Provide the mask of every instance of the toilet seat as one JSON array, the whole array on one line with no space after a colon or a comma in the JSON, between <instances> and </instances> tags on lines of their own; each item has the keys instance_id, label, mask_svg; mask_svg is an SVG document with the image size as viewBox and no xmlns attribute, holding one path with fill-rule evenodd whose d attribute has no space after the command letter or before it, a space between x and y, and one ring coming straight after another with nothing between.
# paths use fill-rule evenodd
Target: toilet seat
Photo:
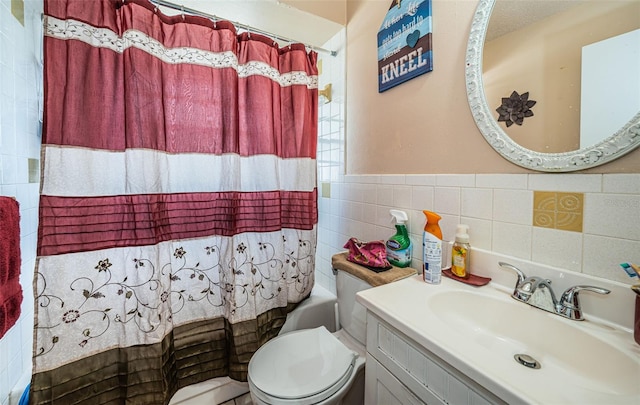
<instances>
[{"instance_id":1,"label":"toilet seat","mask_svg":"<svg viewBox=\"0 0 640 405\"><path fill-rule=\"evenodd\" d=\"M303 405L316 404L330 397L340 390L352 376L358 354L348 348L324 327L295 331L275 338L256 351L249 364L248 380L254 394L266 403L277 404L288 404L293 403Z\"/></svg>"}]
</instances>

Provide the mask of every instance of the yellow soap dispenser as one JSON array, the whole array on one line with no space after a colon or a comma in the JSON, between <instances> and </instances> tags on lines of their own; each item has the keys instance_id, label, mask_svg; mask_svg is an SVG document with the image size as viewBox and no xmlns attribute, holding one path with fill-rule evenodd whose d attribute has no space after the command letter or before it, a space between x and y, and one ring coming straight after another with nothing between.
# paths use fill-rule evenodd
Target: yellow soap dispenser
<instances>
[{"instance_id":1,"label":"yellow soap dispenser","mask_svg":"<svg viewBox=\"0 0 640 405\"><path fill-rule=\"evenodd\" d=\"M451 271L455 276L463 278L470 278L470 247L468 231L469 225L459 224L456 231L455 240L452 249L452 262Z\"/></svg>"}]
</instances>

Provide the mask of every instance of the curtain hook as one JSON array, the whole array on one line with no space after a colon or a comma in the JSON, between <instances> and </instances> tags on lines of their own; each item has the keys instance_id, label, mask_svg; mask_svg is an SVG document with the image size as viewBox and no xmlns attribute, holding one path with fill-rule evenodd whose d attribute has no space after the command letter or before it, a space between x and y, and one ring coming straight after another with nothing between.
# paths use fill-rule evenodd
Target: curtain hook
<instances>
[{"instance_id":1,"label":"curtain hook","mask_svg":"<svg viewBox=\"0 0 640 405\"><path fill-rule=\"evenodd\" d=\"M185 18L184 5L181 5L181 12L182 20L185 21Z\"/></svg>"}]
</instances>

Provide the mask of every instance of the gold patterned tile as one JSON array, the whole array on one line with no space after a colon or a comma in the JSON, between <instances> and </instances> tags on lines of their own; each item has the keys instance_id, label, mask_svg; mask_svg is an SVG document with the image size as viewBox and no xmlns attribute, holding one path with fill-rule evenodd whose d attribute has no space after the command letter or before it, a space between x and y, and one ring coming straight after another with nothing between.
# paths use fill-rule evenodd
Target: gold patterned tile
<instances>
[{"instance_id":1,"label":"gold patterned tile","mask_svg":"<svg viewBox=\"0 0 640 405\"><path fill-rule=\"evenodd\" d=\"M331 183L327 182L323 182L322 184L321 182L321 197L326 198L330 198L331 196Z\"/></svg>"},{"instance_id":2,"label":"gold patterned tile","mask_svg":"<svg viewBox=\"0 0 640 405\"><path fill-rule=\"evenodd\" d=\"M573 193L534 191L533 225L535 226L577 232L582 232L583 223L584 193Z\"/></svg>"},{"instance_id":3,"label":"gold patterned tile","mask_svg":"<svg viewBox=\"0 0 640 405\"><path fill-rule=\"evenodd\" d=\"M40 181L40 177L39 160L30 158L28 160L28 179L29 183L37 183Z\"/></svg>"},{"instance_id":4,"label":"gold patterned tile","mask_svg":"<svg viewBox=\"0 0 640 405\"><path fill-rule=\"evenodd\" d=\"M11 0L11 12L16 19L20 22L20 24L24 26L24 0Z\"/></svg>"}]
</instances>

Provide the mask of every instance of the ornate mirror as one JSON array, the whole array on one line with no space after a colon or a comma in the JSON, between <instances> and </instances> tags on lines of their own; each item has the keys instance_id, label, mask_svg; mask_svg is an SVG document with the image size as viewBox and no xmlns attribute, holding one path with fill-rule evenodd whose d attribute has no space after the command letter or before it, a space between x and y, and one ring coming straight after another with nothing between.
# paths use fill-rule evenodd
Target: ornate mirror
<instances>
[{"instance_id":1,"label":"ornate mirror","mask_svg":"<svg viewBox=\"0 0 640 405\"><path fill-rule=\"evenodd\" d=\"M489 144L506 159L525 168L547 172L566 172L586 169L609 162L640 146L640 69L637 65L628 69L631 78L621 80L618 89L611 84L614 77L623 75L621 68L640 61L640 12L640 2L633 0L607 2L588 0L542 1L528 0L480 0L472 23L466 57L466 83L469 105L478 128ZM610 34L600 33L594 22L612 18L618 23L620 14L604 17L598 14L603 7L629 17L625 27L608 22L602 25L609 29L613 26L621 32ZM610 60L613 64L608 67L596 67L601 60ZM608 53L608 47L621 42L616 53ZM598 137L580 140L588 132L595 133ZM593 85L591 79L595 76L602 83ZM540 4L545 10L528 10ZM540 63L553 59L550 67ZM574 50L569 48L569 42L577 43ZM609 117L613 117L612 123L603 124ZM559 6L550 16L552 5ZM598 10L586 9L593 4Z\"/></svg>"}]
</instances>

